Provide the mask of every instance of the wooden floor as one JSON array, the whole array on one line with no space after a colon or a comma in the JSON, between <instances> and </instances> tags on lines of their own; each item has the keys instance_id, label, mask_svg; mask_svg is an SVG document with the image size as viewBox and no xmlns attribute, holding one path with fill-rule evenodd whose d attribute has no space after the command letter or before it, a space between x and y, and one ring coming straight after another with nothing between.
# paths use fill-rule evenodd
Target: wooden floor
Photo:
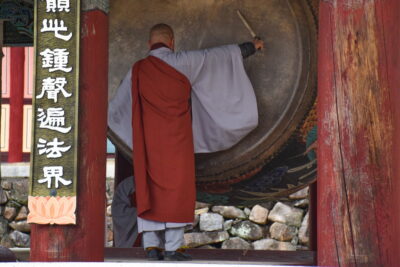
<instances>
[{"instance_id":1,"label":"wooden floor","mask_svg":"<svg viewBox=\"0 0 400 267\"><path fill-rule=\"evenodd\" d=\"M187 266L191 266L200 267L204 265L208 267L217 266L258 266L262 265L287 266L315 266L315 252L311 251L278 251L256 250L239 250L205 249L189 249L185 251L193 257L193 261L189 262L179 262ZM123 263L128 266L167 266L171 264L170 262L150 262L145 259L143 248L105 248L105 261L107 264L116 263ZM29 249L12 249L20 261L29 261ZM171 266L175 266L178 262L176 262ZM34 267L32 264L28 266Z\"/></svg>"},{"instance_id":2,"label":"wooden floor","mask_svg":"<svg viewBox=\"0 0 400 267\"><path fill-rule=\"evenodd\" d=\"M185 251L192 256L195 261L202 261L217 263L215 262L244 263L252 263L278 265L290 265L311 266L315 265L315 252L311 251L289 251L245 250L207 249L189 249ZM105 257L107 262L120 261L128 261L132 260L145 259L145 255L142 248L130 248L126 249L118 248L105 248Z\"/></svg>"}]
</instances>

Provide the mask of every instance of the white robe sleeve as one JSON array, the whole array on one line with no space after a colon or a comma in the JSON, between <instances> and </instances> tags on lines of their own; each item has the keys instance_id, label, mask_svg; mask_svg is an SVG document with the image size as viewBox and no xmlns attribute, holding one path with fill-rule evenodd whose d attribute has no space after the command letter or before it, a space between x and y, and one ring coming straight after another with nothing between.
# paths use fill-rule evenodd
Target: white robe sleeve
<instances>
[{"instance_id":1,"label":"white robe sleeve","mask_svg":"<svg viewBox=\"0 0 400 267\"><path fill-rule=\"evenodd\" d=\"M130 69L121 83L116 92L114 96L109 103L108 108L108 126L129 148L133 149L132 130L132 98L131 91L132 83L131 78L132 74L132 70Z\"/></svg>"},{"instance_id":2,"label":"white robe sleeve","mask_svg":"<svg viewBox=\"0 0 400 267\"><path fill-rule=\"evenodd\" d=\"M192 51L184 51L176 53L165 53L155 54L182 73L189 79L192 85L192 101L193 129L195 152L199 153L212 152L228 149L237 143L258 125L258 112L256 99L253 88L243 66L243 60L240 49L237 45L227 45L204 50Z\"/></svg>"},{"instance_id":3,"label":"white robe sleeve","mask_svg":"<svg viewBox=\"0 0 400 267\"><path fill-rule=\"evenodd\" d=\"M192 106L194 145L196 153L214 152L228 149L237 143L257 126L258 120L257 104L253 88L243 66L243 59L238 45L229 45L208 49L192 51L185 51L174 53L166 48L161 48L151 51L150 55L156 56L185 75L192 84ZM113 99L109 102L108 123L111 130L132 149L132 143L131 110L132 106L131 87L131 69L118 89Z\"/></svg>"}]
</instances>

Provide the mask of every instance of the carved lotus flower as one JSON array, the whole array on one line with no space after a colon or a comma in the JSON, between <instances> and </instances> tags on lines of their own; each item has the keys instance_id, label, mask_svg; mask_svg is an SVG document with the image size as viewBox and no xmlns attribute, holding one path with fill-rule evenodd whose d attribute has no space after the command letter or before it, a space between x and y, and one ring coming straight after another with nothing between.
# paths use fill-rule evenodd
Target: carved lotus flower
<instances>
[{"instance_id":1,"label":"carved lotus flower","mask_svg":"<svg viewBox=\"0 0 400 267\"><path fill-rule=\"evenodd\" d=\"M28 206L29 210L28 219L28 223L47 224L58 224L62 225L69 224L75 224L76 222L75 212L76 208L76 197L52 197L28 196Z\"/></svg>"}]
</instances>

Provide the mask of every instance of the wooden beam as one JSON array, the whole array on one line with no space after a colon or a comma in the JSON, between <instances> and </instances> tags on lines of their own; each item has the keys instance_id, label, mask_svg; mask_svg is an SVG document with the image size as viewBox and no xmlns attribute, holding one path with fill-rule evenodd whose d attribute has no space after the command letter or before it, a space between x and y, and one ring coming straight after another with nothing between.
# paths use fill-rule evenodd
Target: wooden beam
<instances>
[{"instance_id":1,"label":"wooden beam","mask_svg":"<svg viewBox=\"0 0 400 267\"><path fill-rule=\"evenodd\" d=\"M108 79L108 14L98 10L83 12L81 19L82 34L81 39L80 85L79 120L79 163L77 209L77 224L68 226L32 225L31 236L31 261L104 261L105 208L106 146Z\"/></svg>"},{"instance_id":2,"label":"wooden beam","mask_svg":"<svg viewBox=\"0 0 400 267\"><path fill-rule=\"evenodd\" d=\"M23 134L23 112L24 90L24 73L25 51L24 47L12 47L10 50L10 57L11 61L10 70L10 96L9 100L10 106L10 125L9 134L10 138L9 141L8 162L21 162L23 154L22 152Z\"/></svg>"},{"instance_id":3,"label":"wooden beam","mask_svg":"<svg viewBox=\"0 0 400 267\"><path fill-rule=\"evenodd\" d=\"M318 264L325 266L396 266L399 261L399 247L400 235L394 232L398 220L400 198L393 193L399 192L399 171L393 162L392 149L396 139L393 129L400 125L399 119L392 117L400 98L393 92L399 88L398 78L390 77L398 75L400 68L398 63L399 31L395 25L399 25L399 1L391 0L353 1L345 0L329 0L320 2L319 16L318 85L318 215ZM392 60L393 55L397 60Z\"/></svg>"}]
</instances>

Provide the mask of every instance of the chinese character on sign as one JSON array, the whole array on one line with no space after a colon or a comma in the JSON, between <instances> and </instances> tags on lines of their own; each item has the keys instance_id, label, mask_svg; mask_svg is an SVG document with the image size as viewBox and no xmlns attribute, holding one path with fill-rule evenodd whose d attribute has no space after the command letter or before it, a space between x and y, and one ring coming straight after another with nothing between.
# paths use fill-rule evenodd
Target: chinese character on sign
<instances>
[{"instance_id":1,"label":"chinese character on sign","mask_svg":"<svg viewBox=\"0 0 400 267\"><path fill-rule=\"evenodd\" d=\"M67 83L67 81L65 77L60 77L54 78L48 77L42 81L42 89L41 93L35 98L39 99L43 98L44 94L47 93L47 99L51 100L52 99L56 104L58 100L58 94L61 92L63 96L67 98L71 96L72 96L72 94L67 92L64 88L64 87Z\"/></svg>"},{"instance_id":2,"label":"chinese character on sign","mask_svg":"<svg viewBox=\"0 0 400 267\"><path fill-rule=\"evenodd\" d=\"M68 0L46 0L46 12L60 12L64 11L66 12L70 12L70 1Z\"/></svg>"},{"instance_id":3,"label":"chinese character on sign","mask_svg":"<svg viewBox=\"0 0 400 267\"><path fill-rule=\"evenodd\" d=\"M69 41L70 40L72 36L72 32L69 33L64 35L59 32L65 32L68 30L66 26L64 26L64 21L62 20L54 19L44 19L42 23L42 27L40 31L43 32L54 32L56 38L57 38L61 39L65 41Z\"/></svg>"},{"instance_id":4,"label":"chinese character on sign","mask_svg":"<svg viewBox=\"0 0 400 267\"><path fill-rule=\"evenodd\" d=\"M64 141L58 141L58 138L54 138L53 141L48 141L44 139L40 138L39 138L37 147L39 155L46 154L47 159L48 158L58 158L62 157L62 152L66 152L72 147L70 146L66 146L62 147L63 144L64 146Z\"/></svg>"},{"instance_id":5,"label":"chinese character on sign","mask_svg":"<svg viewBox=\"0 0 400 267\"><path fill-rule=\"evenodd\" d=\"M45 112L42 108L38 108L38 120L40 123L39 128L41 128L53 130L63 133L67 133L71 130L71 126L66 128L65 126L65 122L64 111L62 108L48 108Z\"/></svg>"},{"instance_id":6,"label":"chinese character on sign","mask_svg":"<svg viewBox=\"0 0 400 267\"><path fill-rule=\"evenodd\" d=\"M49 72L53 72L58 70L61 71L67 72L71 72L72 68L73 67L67 67L68 63L68 60L69 52L66 51L66 49L57 49L57 48L53 50L47 48L39 54L42 56L42 68L49 68Z\"/></svg>"},{"instance_id":7,"label":"chinese character on sign","mask_svg":"<svg viewBox=\"0 0 400 267\"><path fill-rule=\"evenodd\" d=\"M63 184L64 185L69 185L73 182L71 180L67 180L62 177L63 175L63 167L61 166L44 166L43 169L44 178L43 179L39 179L38 182L40 184L48 182L47 183L47 187L51 189L52 179L53 177L55 181L55 188L59 188L59 182Z\"/></svg>"}]
</instances>

